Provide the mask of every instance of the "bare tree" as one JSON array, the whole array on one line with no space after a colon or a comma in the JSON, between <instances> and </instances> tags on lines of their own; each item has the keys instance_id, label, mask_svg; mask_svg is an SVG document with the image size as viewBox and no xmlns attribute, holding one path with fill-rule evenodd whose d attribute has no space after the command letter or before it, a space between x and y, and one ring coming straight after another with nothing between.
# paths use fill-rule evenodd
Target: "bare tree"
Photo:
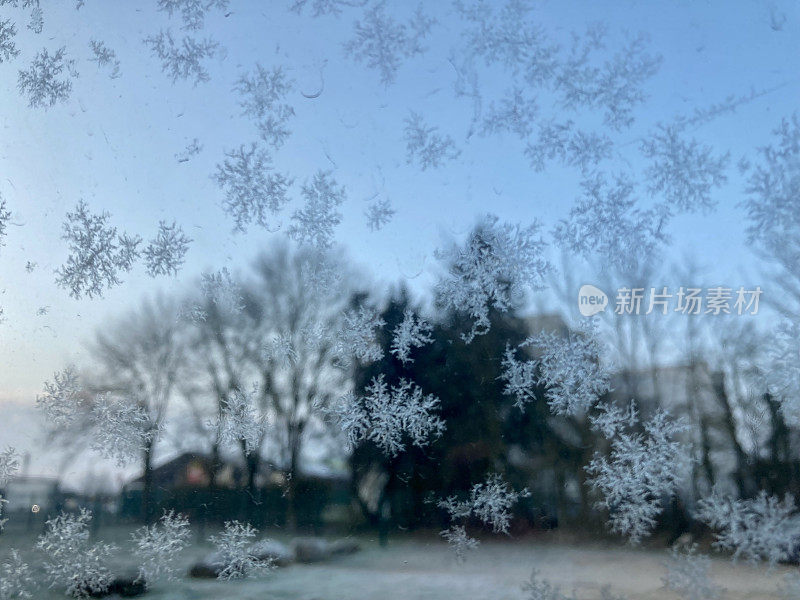
<instances>
[{"instance_id":1,"label":"bare tree","mask_svg":"<svg viewBox=\"0 0 800 600\"><path fill-rule=\"evenodd\" d=\"M345 391L350 382L350 371L346 348L341 347L338 335L343 326L342 319L351 295L353 277L341 257L308 248L297 249L285 244L278 244L259 256L255 263L255 280L247 287L246 306L257 324L261 347L249 346L251 362L259 374L259 385L256 399L262 412L268 415L273 426L281 462L288 473L287 490L289 502L289 525L296 526L297 482L304 445L313 429L320 430L324 409L331 399Z\"/></svg>"},{"instance_id":2,"label":"bare tree","mask_svg":"<svg viewBox=\"0 0 800 600\"><path fill-rule=\"evenodd\" d=\"M145 417L142 453L143 473L142 517L149 522L154 518L153 493L153 466L154 452L185 361L185 339L181 331L175 303L162 297L144 301L140 308L117 320L98 332L90 350L96 366L89 387L95 393L110 393L136 408Z\"/></svg>"}]
</instances>

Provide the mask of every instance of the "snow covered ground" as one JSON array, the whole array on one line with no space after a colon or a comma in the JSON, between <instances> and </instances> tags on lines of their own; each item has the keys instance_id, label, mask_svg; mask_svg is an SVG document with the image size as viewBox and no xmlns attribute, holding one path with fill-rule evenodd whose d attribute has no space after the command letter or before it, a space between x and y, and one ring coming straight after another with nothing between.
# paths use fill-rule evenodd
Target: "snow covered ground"
<instances>
[{"instance_id":1,"label":"snow covered ground","mask_svg":"<svg viewBox=\"0 0 800 600\"><path fill-rule=\"evenodd\" d=\"M665 550L639 549L596 543L579 544L547 536L520 540L487 540L462 564L457 564L447 546L436 538L392 538L387 548L380 548L375 539L361 538L363 550L355 555L340 557L316 565L296 565L276 570L263 578L229 582L183 578L175 582L156 584L146 598L168 600L269 599L282 600L331 600L356 599L395 600L526 600L529 596L521 589L535 568L540 576L559 586L562 593L580 600L600 600L602 586L609 586L613 599L621 596L629 600L679 599L677 595L664 589L661 579L665 572L663 564L667 554ZM712 570L713 579L727 590L724 599L779 598L776 588L789 567L779 567L772 571L743 564L734 565L724 558L714 559ZM0 536L0 555L12 544L21 549L32 545L26 536ZM187 568L197 558L210 551L210 546L199 544L187 551L183 559ZM121 545L128 532L116 528L103 531L101 536ZM54 591L37 597L57 598L64 597Z\"/></svg>"}]
</instances>

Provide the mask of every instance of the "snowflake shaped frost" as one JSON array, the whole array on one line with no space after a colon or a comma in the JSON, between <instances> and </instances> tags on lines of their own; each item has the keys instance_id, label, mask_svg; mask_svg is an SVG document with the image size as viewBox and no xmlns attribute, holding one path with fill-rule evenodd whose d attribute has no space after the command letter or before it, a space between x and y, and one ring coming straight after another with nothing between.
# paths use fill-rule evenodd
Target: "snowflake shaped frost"
<instances>
[{"instance_id":1,"label":"snowflake shaped frost","mask_svg":"<svg viewBox=\"0 0 800 600\"><path fill-rule=\"evenodd\" d=\"M35 547L47 556L42 567L52 587L62 588L69 597L88 597L106 593L111 582L112 577L107 565L109 557L116 548L108 543L90 543L89 526L92 513L82 508L79 514L63 513L47 521L45 533L39 537Z\"/></svg>"},{"instance_id":2,"label":"snowflake shaped frost","mask_svg":"<svg viewBox=\"0 0 800 600\"><path fill-rule=\"evenodd\" d=\"M192 240L185 235L180 227L174 221L170 226L164 221L160 221L158 235L149 242L143 253L148 275L155 277L159 275L176 275L184 262L188 247Z\"/></svg>"},{"instance_id":3,"label":"snowflake shaped frost","mask_svg":"<svg viewBox=\"0 0 800 600\"><path fill-rule=\"evenodd\" d=\"M289 79L281 67L275 67L270 70L265 69L260 64L256 64L256 72L252 75L243 75L236 83L234 90L238 92L242 98L240 102L244 114L255 120L262 139L268 144L277 149L284 143L291 133L287 126L288 121L295 113L293 107L284 101L286 97L293 88L293 81Z\"/></svg>"},{"instance_id":4,"label":"snowflake shaped frost","mask_svg":"<svg viewBox=\"0 0 800 600\"><path fill-rule=\"evenodd\" d=\"M0 20L0 63L6 62L18 56L19 52L14 41L17 32L15 24L9 19L4 20Z\"/></svg>"},{"instance_id":5,"label":"snowflake shaped frost","mask_svg":"<svg viewBox=\"0 0 800 600\"><path fill-rule=\"evenodd\" d=\"M443 136L438 133L438 127L426 125L420 114L413 112L405 119L404 136L406 143L407 163L412 164L416 160L423 171L429 168L439 168L445 161L457 159L461 152L455 146L453 139L449 136Z\"/></svg>"},{"instance_id":6,"label":"snowflake shaped frost","mask_svg":"<svg viewBox=\"0 0 800 600\"><path fill-rule=\"evenodd\" d=\"M688 459L682 443L675 439L676 435L686 430L685 424L671 419L665 411L659 409L652 418L643 424L644 432L639 433L630 428L618 429L611 441L611 449L609 457L596 454L586 469L590 486L602 495L596 506L610 510L609 525L612 531L628 536L632 544L636 544L653 530L656 518L662 510L662 499L674 495Z\"/></svg>"},{"instance_id":7,"label":"snowflake shaped frost","mask_svg":"<svg viewBox=\"0 0 800 600\"><path fill-rule=\"evenodd\" d=\"M155 581L161 579L174 580L178 569L175 563L180 553L189 545L191 532L187 518L171 510L164 513L158 523L137 529L132 535L132 540L135 545L134 553L141 562L139 569L139 578L145 582L148 587Z\"/></svg>"},{"instance_id":8,"label":"snowflake shaped frost","mask_svg":"<svg viewBox=\"0 0 800 600\"><path fill-rule=\"evenodd\" d=\"M350 445L354 446L365 439L375 443L386 455L395 456L405 449L404 437L408 436L416 447L423 447L430 443L431 439L441 436L445 426L444 422L432 412L439 408L439 399L432 395L424 395L420 387L402 378L398 385L390 389L382 374L373 378L365 393L364 398L359 398L351 393L344 396L328 410L337 421L347 436Z\"/></svg>"},{"instance_id":9,"label":"snowflake shaped frost","mask_svg":"<svg viewBox=\"0 0 800 600\"><path fill-rule=\"evenodd\" d=\"M394 330L390 352L396 356L404 365L414 361L410 356L411 348L420 347L433 341L431 336L432 326L422 318L415 316L412 310L406 309L403 320Z\"/></svg>"},{"instance_id":10,"label":"snowflake shaped frost","mask_svg":"<svg viewBox=\"0 0 800 600\"><path fill-rule=\"evenodd\" d=\"M216 56L219 51L219 44L209 38L201 39L185 36L177 43L170 32L161 30L157 35L150 36L144 40L145 44L151 47L151 52L162 62L162 71L170 76L174 84L179 80L193 80L194 87L199 83L209 81L210 77L203 62Z\"/></svg>"},{"instance_id":11,"label":"snowflake shaped frost","mask_svg":"<svg viewBox=\"0 0 800 600\"><path fill-rule=\"evenodd\" d=\"M489 313L490 308L508 312L529 290L539 290L544 288L544 278L551 269L549 262L544 258L545 243L539 235L540 225L537 221L526 227L507 223L499 224L496 215L486 215L469 235L464 247L455 246L445 250L437 250L436 257L446 265L447 273L437 286L437 297L443 306L469 315L474 321L472 329L461 337L468 343L477 335L485 334L490 328Z\"/></svg>"},{"instance_id":12,"label":"snowflake shaped frost","mask_svg":"<svg viewBox=\"0 0 800 600\"><path fill-rule=\"evenodd\" d=\"M379 2L364 11L363 20L357 20L354 26L355 36L344 45L345 52L357 62L365 62L369 68L377 70L380 74L381 83L386 87L395 82L398 70L404 59L424 52L423 41L430 32L435 20L428 18L422 11L422 4L418 7L413 17L407 24L399 23L385 13L385 2Z\"/></svg>"},{"instance_id":13,"label":"snowflake shaped frost","mask_svg":"<svg viewBox=\"0 0 800 600\"><path fill-rule=\"evenodd\" d=\"M682 598L686 600L719 600L724 590L712 582L710 575L711 567L711 559L707 556L697 552L697 545L695 544L682 550L675 546L671 549L670 557L666 564L667 574L663 579L664 585L670 590L675 592Z\"/></svg>"},{"instance_id":14,"label":"snowflake shaped frost","mask_svg":"<svg viewBox=\"0 0 800 600\"><path fill-rule=\"evenodd\" d=\"M20 70L18 74L18 88L21 94L27 96L29 107L34 108L49 108L60 102L66 102L72 90L72 80L68 77L63 77L65 70L72 77L78 76L74 71L74 61L66 59L66 47L61 47L51 56L45 48L36 55L32 64L27 70Z\"/></svg>"},{"instance_id":15,"label":"snowflake shaped frost","mask_svg":"<svg viewBox=\"0 0 800 600\"><path fill-rule=\"evenodd\" d=\"M287 233L293 239L302 244L308 244L324 250L333 244L334 228L341 222L342 216L338 209L345 200L345 188L337 184L330 172L320 170L314 176L312 181L303 185L301 192L305 200L304 208L295 211L292 216L293 223L289 228Z\"/></svg>"},{"instance_id":16,"label":"snowflake shaped frost","mask_svg":"<svg viewBox=\"0 0 800 600\"><path fill-rule=\"evenodd\" d=\"M743 557L750 562L767 561L770 567L789 559L796 550L798 537L800 537L800 519L794 499L788 493L782 501L774 496L769 496L763 490L753 499L734 499L714 493L698 502L697 518L717 531L715 545L717 549L733 551L733 560Z\"/></svg>"},{"instance_id":17,"label":"snowflake shaped frost","mask_svg":"<svg viewBox=\"0 0 800 600\"><path fill-rule=\"evenodd\" d=\"M222 204L224 211L234 219L236 231L245 232L247 225L254 222L263 227L268 227L268 214L275 215L289 202L287 191L293 180L284 175L272 172L272 160L268 152L252 143L249 148L242 144L238 149L225 153L226 158L222 164L218 164L213 178L221 189L225 192L225 199Z\"/></svg>"},{"instance_id":18,"label":"snowflake shaped frost","mask_svg":"<svg viewBox=\"0 0 800 600\"><path fill-rule=\"evenodd\" d=\"M252 554L251 549L253 539L256 535L256 530L248 524L244 524L234 520L225 522L224 529L220 534L210 536L209 540L215 546L224 567L217 576L219 580L231 580L251 577L268 570L272 567L271 561L260 560Z\"/></svg>"},{"instance_id":19,"label":"snowflake shaped frost","mask_svg":"<svg viewBox=\"0 0 800 600\"><path fill-rule=\"evenodd\" d=\"M128 272L139 255L138 246L142 239L138 237L130 237L125 234L117 235L117 229L106 224L111 216L106 212L95 214L90 213L85 202L81 200L76 207L75 211L67 214L67 220L63 226L64 232L62 238L69 242L70 254L66 263L56 271L56 284L67 289L73 298L101 296L104 288L110 288L122 282L118 277L119 271Z\"/></svg>"},{"instance_id":20,"label":"snowflake shaped frost","mask_svg":"<svg viewBox=\"0 0 800 600\"><path fill-rule=\"evenodd\" d=\"M600 397L609 390L609 372L600 360L601 348L595 327L586 323L576 332L570 332L566 337L549 332L542 333L525 341L520 347L535 347L542 353L539 359L525 363L517 361L512 350L507 348L503 362L504 372L502 377L507 381L504 393L515 397L515 405L521 409L534 398L533 387L540 384L546 388L545 395L552 413L559 415L575 415L589 410Z\"/></svg>"},{"instance_id":21,"label":"snowflake shaped frost","mask_svg":"<svg viewBox=\"0 0 800 600\"><path fill-rule=\"evenodd\" d=\"M98 68L110 68L109 78L114 79L120 77L120 62L117 58L114 50L107 47L104 42L95 40L90 40L90 48L94 56L92 60L97 63Z\"/></svg>"}]
</instances>

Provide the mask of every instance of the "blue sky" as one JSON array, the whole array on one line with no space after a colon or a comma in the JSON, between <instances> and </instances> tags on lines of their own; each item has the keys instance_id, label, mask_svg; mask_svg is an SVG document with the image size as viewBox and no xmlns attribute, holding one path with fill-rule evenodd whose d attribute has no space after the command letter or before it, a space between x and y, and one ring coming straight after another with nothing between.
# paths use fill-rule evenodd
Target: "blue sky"
<instances>
[{"instance_id":1,"label":"blue sky","mask_svg":"<svg viewBox=\"0 0 800 600\"><path fill-rule=\"evenodd\" d=\"M186 289L204 268L245 270L256 250L273 237L282 235L292 210L299 205L299 184L319 169L331 169L348 194L337 236L352 258L385 285L403 279L424 290L435 272L434 250L445 238L462 236L482 213L493 212L506 221L525 223L539 218L547 229L567 215L578 192L579 173L556 165L539 174L531 170L517 138L466 136L472 105L453 95L454 70L446 58L459 47L460 23L447 3L430 2L425 7L440 20L427 42L428 53L403 62L394 85L382 86L377 73L347 57L342 50L361 9L346 9L340 17L289 13L286 2L231 0L229 11L210 13L203 35L211 35L225 47L225 57L209 62L210 83L172 83L141 41L161 28L180 26L148 1L90 0L77 12L70 2L43 2L45 29L39 37L26 30L24 12L3 6L0 18L12 17L18 24L20 57L0 65L0 190L14 215L0 257L0 303L7 319L0 326L0 401L32 403L43 382L67 363L84 360L83 345L104 320L156 290ZM622 144L618 168L638 168L634 142L657 123L753 90L774 90L693 131L698 139L732 155L728 184L713 193L719 207L710 215L684 215L671 223L672 257L694 254L714 278L736 284L758 283L758 268L745 236L741 202L743 182L733 165L765 142L781 118L795 112L800 94L800 9L795 2L549 2L536 2L535 16L553 40L568 45L571 32L597 20L607 24L612 44L638 32L649 34L651 50L664 56L660 72L645 85L650 100L635 110L636 124L617 138ZM257 139L251 123L241 115L232 84L256 64L283 65L297 84L289 99L296 111L291 139L274 156L276 168L294 176L293 202L268 232L253 225L245 235L232 233L233 223L220 208L222 193L209 177L225 151ZM101 299L75 301L55 285L53 271L67 259L67 245L59 237L64 216L82 197L94 211L107 210L116 226L149 239L162 219L179 222L193 241L182 273L176 278L149 279L140 266ZM30 109L16 90L17 74L40 48L56 49L65 44L79 71L70 100L49 110ZM413 109L454 139L462 154L439 170L422 170L405 162L403 120ZM89 61L88 40L100 39L117 52L123 77L113 80ZM363 212L374 195L390 199L398 214L383 231L369 232ZM204 151L185 164L173 156L197 137ZM488 98L507 83L489 71L481 82ZM406 3L388 1L388 12L399 17L409 13ZM27 260L37 263L32 274L25 270ZM779 30L770 26L787 17Z\"/></svg>"}]
</instances>

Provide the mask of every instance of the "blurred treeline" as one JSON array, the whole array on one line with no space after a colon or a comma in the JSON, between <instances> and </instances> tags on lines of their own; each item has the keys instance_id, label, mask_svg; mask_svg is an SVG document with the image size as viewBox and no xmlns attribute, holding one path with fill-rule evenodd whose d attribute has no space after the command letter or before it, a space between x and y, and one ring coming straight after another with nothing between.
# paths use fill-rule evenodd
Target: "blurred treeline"
<instances>
[{"instance_id":1,"label":"blurred treeline","mask_svg":"<svg viewBox=\"0 0 800 600\"><path fill-rule=\"evenodd\" d=\"M505 350L544 330L567 335L572 311L573 273L563 267L549 305L504 312L490 311L491 330L466 344L463 335L473 327L470 317L440 308L434 293L416 298L402 285L383 295L341 256L278 244L261 253L248 271L198 282L196 293L152 299L98 331L91 346L93 361L81 371L87 384L86 407L102 391L138 405L147 415L149 436L138 457L143 476L126 492L139 498L135 511L150 522L165 505L191 513L220 519L235 517L296 527L319 522L329 500L347 508L347 519L382 532L443 526L446 518L435 502L452 494L462 495L493 472L501 474L515 489L529 488L532 493L515 507L514 532L533 528L574 527L589 533L602 533L606 516L595 508L585 469L595 453L608 451L607 441L590 429L588 415L557 416L550 413L542 388L534 390L535 399L521 411L504 391L502 359ZM644 417L660 406L690 423L685 438L693 459L679 498L666 499L662 528L674 537L692 527L691 512L695 499L715 488L747 498L763 488L771 493L800 492L797 430L787 423L776 399L766 392L761 366L770 341L745 317L694 318L678 315L635 318L605 312L600 330L613 371L613 390L601 400L626 404L633 399ZM335 398L351 390L358 394L380 373L391 386L406 378L440 399L446 430L423 449L409 444L397 457L388 457L369 441L350 449L325 409ZM386 324L376 332L384 357L370 364L342 364L336 334L343 325L343 314L361 307L375 308ZM425 316L432 324L432 342L412 351L412 361L403 363L391 353L392 335L408 309ZM169 457L188 453L200 461L203 473L196 480L156 478L156 467ZM246 426L232 429L225 411L244 393L251 401ZM54 440L73 448L85 438L64 430L51 432ZM644 286L656 276L645 268L635 275ZM599 283L613 290L614 280Z\"/></svg>"}]
</instances>

